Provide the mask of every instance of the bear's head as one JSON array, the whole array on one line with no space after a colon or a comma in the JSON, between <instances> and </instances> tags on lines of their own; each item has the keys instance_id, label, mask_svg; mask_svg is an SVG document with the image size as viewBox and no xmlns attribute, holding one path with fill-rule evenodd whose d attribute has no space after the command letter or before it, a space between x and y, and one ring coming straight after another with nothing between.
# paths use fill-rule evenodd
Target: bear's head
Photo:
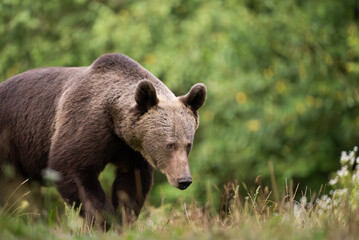
<instances>
[{"instance_id":1,"label":"bear's head","mask_svg":"<svg viewBox=\"0 0 359 240\"><path fill-rule=\"evenodd\" d=\"M135 105L131 110L137 117L136 123L133 126L137 140L134 148L141 153L144 158L155 168L165 174L170 184L175 187L184 190L192 183L192 179L188 161L188 157L192 147L195 132L198 127L199 123L198 109L204 104L206 97L206 88L204 84L195 84L186 95L180 97L168 98L164 98L160 91L157 93L155 88L151 82L144 80L137 85L135 93Z\"/></svg>"}]
</instances>

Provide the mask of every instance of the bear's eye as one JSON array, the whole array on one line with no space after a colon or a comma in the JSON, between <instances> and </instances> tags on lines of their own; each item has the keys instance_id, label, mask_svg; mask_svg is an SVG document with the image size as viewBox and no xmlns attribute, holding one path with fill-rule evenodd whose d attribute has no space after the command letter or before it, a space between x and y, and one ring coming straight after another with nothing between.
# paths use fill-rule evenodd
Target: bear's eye
<instances>
[{"instance_id":1,"label":"bear's eye","mask_svg":"<svg viewBox=\"0 0 359 240\"><path fill-rule=\"evenodd\" d=\"M170 143L166 145L167 149L172 150L174 150L175 146L175 144L174 143Z\"/></svg>"},{"instance_id":2,"label":"bear's eye","mask_svg":"<svg viewBox=\"0 0 359 240\"><path fill-rule=\"evenodd\" d=\"M191 151L192 145L191 143L190 143L189 142L186 146L186 151L188 156L190 151Z\"/></svg>"}]
</instances>

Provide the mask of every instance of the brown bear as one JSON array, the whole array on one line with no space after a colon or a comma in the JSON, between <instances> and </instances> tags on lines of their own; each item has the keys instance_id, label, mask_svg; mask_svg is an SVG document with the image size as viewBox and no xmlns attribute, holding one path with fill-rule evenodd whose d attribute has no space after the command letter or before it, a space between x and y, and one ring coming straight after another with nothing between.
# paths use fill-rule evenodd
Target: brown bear
<instances>
[{"instance_id":1,"label":"brown bear","mask_svg":"<svg viewBox=\"0 0 359 240\"><path fill-rule=\"evenodd\" d=\"M177 97L158 79L131 58L120 54L106 54L97 59L89 67L57 67L34 69L15 76L0 84L0 167L10 163L20 175L31 180L41 180L44 168L58 171L60 178L55 184L62 197L70 204L82 205L82 211L84 215L103 220L105 215L114 215L117 208L124 210L127 221L131 221L137 217L143 205L146 196L152 186L153 168L157 169L166 175L170 184L179 189L186 189L192 182L188 161L188 156L191 150L195 132L199 124L198 109L204 104L206 97L206 86L200 83L194 85L186 95ZM112 189L112 203L107 199L98 179L100 173L109 162L118 167Z\"/></svg>"}]
</instances>

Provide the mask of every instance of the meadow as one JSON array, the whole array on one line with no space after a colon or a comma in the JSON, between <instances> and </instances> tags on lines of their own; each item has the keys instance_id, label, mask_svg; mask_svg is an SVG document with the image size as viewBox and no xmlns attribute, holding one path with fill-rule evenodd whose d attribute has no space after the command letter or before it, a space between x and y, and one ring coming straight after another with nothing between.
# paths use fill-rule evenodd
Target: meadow
<instances>
[{"instance_id":1,"label":"meadow","mask_svg":"<svg viewBox=\"0 0 359 240\"><path fill-rule=\"evenodd\" d=\"M211 194L207 194L208 200L204 205L197 204L194 199L188 202L181 200L175 203L166 203L165 199L159 207L155 207L147 202L138 220L134 224L121 226L115 224L107 231L103 231L101 226L97 226L79 216L79 210L65 204L61 200L53 187L42 188L43 208L34 208L31 196L32 192L26 187L26 180L11 191L5 204L0 210L0 239L130 239L275 239L358 239L359 233L359 165L358 148L356 147L351 151L342 153L340 160L341 168L335 172L329 182L322 187L317 193L309 189L299 192L299 186L294 186L292 181L286 182L286 188L278 191L274 177L271 187L261 185L260 177L256 178L255 189L249 189L245 183L228 183L219 189L217 186L213 187L222 193L220 204L216 206L211 200ZM248 193L243 196L239 194L239 188L243 188Z\"/></svg>"}]
</instances>

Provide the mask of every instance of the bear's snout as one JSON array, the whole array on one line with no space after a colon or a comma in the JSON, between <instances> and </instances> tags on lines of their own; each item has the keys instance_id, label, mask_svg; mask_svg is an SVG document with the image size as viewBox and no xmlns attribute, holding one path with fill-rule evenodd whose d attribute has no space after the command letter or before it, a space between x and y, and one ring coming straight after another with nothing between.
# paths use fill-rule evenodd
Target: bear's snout
<instances>
[{"instance_id":1,"label":"bear's snout","mask_svg":"<svg viewBox=\"0 0 359 240\"><path fill-rule=\"evenodd\" d=\"M182 190L186 189L192 182L192 178L190 177L181 177L183 178L178 178L177 180L178 184L178 188Z\"/></svg>"}]
</instances>

